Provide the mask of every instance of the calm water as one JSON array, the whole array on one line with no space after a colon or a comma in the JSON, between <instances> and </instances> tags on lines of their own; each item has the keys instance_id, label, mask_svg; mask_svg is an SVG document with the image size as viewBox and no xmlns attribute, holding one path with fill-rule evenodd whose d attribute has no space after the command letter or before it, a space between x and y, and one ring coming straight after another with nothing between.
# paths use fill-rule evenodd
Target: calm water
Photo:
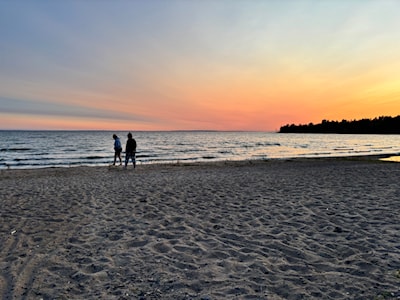
<instances>
[{"instance_id":1,"label":"calm water","mask_svg":"<svg viewBox=\"0 0 400 300\"><path fill-rule=\"evenodd\" d=\"M138 144L137 160L139 164L189 162L256 159L277 159L301 157L311 157L385 154L400 153L400 135L361 135L309 134L286 134L259 132L132 132ZM112 132L104 131L0 131L0 169L11 168L15 169L48 167L91 166L101 166L108 165L113 162L113 145ZM127 132L115 132L120 137L125 149Z\"/></svg>"}]
</instances>

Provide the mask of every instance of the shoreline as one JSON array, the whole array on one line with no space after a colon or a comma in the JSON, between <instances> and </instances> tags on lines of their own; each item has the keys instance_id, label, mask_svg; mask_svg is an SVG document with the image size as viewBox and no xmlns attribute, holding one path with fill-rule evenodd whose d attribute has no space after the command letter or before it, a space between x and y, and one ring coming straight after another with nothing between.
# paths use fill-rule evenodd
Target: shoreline
<instances>
[{"instance_id":1,"label":"shoreline","mask_svg":"<svg viewBox=\"0 0 400 300\"><path fill-rule=\"evenodd\" d=\"M299 157L279 158L261 159L239 160L229 160L207 161L198 161L188 162L177 160L176 162L162 163L142 163L137 160L137 167L140 168L152 166L152 167L176 165L184 166L193 165L205 165L236 164L255 163L276 162L299 161L310 161L317 160L315 161L325 160L329 161L342 160L380 160L388 162L400 162L400 153L391 153L387 154L356 155L342 156L331 156L309 157ZM49 166L30 168L10 168L0 169L0 172L4 171L17 170L23 171L30 170L57 169L86 168L107 168L114 167L111 165L71 165L69 166ZM120 167L117 164L116 167Z\"/></svg>"},{"instance_id":2,"label":"shoreline","mask_svg":"<svg viewBox=\"0 0 400 300\"><path fill-rule=\"evenodd\" d=\"M113 167L81 167L1 170L0 175L0 296L4 299L26 298L31 299L82 299L89 298L112 299L392 299L400 298L400 226L397 221L400 214L399 186L400 169L398 164L378 160L381 155L353 157L247 161L138 165L136 169Z\"/></svg>"}]
</instances>

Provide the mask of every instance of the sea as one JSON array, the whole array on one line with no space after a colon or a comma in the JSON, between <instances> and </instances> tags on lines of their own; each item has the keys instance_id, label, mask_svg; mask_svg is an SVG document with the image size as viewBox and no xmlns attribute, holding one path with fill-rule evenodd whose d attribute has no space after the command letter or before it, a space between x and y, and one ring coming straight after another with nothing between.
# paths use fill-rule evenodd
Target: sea
<instances>
[{"instance_id":1,"label":"sea","mask_svg":"<svg viewBox=\"0 0 400 300\"><path fill-rule=\"evenodd\" d=\"M293 158L331 157L366 155L400 154L400 135L368 135L334 134L284 134L272 132L175 131L133 131L132 133L137 143L137 165L144 164L225 161L252 160L279 160ZM0 132L0 169L26 169L56 167L93 166L107 166L113 163L114 155L112 134L118 134L125 149L128 131L115 132L111 131L17 131L5 130Z\"/></svg>"}]
</instances>

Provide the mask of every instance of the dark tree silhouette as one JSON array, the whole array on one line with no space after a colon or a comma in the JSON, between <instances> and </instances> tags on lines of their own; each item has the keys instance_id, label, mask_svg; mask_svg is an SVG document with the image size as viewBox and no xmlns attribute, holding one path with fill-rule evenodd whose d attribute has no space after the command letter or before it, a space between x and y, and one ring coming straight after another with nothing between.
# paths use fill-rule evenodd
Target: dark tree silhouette
<instances>
[{"instance_id":1,"label":"dark tree silhouette","mask_svg":"<svg viewBox=\"0 0 400 300\"><path fill-rule=\"evenodd\" d=\"M328 133L351 134L400 134L400 115L396 117L384 116L372 119L351 120L353 121L342 120L341 122L335 121L322 120L322 122L318 124L311 123L302 125L288 124L281 127L279 133Z\"/></svg>"}]
</instances>

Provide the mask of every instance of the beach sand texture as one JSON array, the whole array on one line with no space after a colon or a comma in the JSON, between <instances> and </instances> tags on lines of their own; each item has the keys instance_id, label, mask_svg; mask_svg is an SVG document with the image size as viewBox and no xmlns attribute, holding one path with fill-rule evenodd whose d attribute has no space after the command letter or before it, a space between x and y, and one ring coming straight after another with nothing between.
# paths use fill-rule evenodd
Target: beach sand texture
<instances>
[{"instance_id":1,"label":"beach sand texture","mask_svg":"<svg viewBox=\"0 0 400 300\"><path fill-rule=\"evenodd\" d=\"M300 161L232 162L208 164L174 165L147 165L132 169L97 167L27 170L4 170L0 172L1 217L0 240L0 298L5 299L277 299L400 299L400 165L396 163L347 159L315 159Z\"/></svg>"}]
</instances>

